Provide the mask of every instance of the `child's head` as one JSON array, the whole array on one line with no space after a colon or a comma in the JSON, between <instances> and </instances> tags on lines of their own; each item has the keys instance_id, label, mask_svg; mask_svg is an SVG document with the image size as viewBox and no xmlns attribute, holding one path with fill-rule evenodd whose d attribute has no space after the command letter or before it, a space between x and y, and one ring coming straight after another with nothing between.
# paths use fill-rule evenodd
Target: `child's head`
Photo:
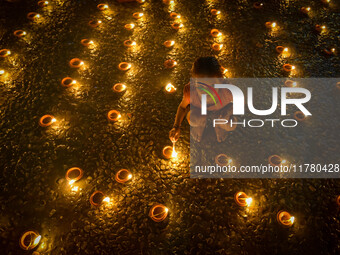
<instances>
[{"instance_id":1,"label":"child's head","mask_svg":"<svg viewBox=\"0 0 340 255\"><path fill-rule=\"evenodd\" d=\"M196 60L192 67L192 77L199 78L219 78L223 77L221 66L218 61L215 57L201 57L197 59Z\"/></svg>"}]
</instances>

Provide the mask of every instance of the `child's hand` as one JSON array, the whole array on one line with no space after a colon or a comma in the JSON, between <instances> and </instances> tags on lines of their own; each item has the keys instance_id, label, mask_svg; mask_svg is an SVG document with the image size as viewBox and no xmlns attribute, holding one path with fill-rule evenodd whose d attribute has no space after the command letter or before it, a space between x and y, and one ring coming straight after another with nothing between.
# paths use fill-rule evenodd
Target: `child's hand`
<instances>
[{"instance_id":1,"label":"child's hand","mask_svg":"<svg viewBox=\"0 0 340 255\"><path fill-rule=\"evenodd\" d=\"M179 127L177 128L172 128L169 133L169 137L172 142L176 142L179 139L180 135L180 129Z\"/></svg>"}]
</instances>

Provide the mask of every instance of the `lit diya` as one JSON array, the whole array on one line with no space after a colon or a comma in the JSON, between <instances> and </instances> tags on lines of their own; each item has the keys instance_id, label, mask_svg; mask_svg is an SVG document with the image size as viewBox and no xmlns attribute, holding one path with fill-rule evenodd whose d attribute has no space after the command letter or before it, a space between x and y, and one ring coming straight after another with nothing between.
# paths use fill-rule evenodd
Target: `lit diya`
<instances>
[{"instance_id":1,"label":"lit diya","mask_svg":"<svg viewBox=\"0 0 340 255\"><path fill-rule=\"evenodd\" d=\"M217 37L222 36L222 33L217 29L212 29L210 33L211 35L212 36L216 38Z\"/></svg>"},{"instance_id":2,"label":"lit diya","mask_svg":"<svg viewBox=\"0 0 340 255\"><path fill-rule=\"evenodd\" d=\"M133 13L133 17L136 19L140 19L145 15L143 13L135 12L137 13Z\"/></svg>"},{"instance_id":3,"label":"lit diya","mask_svg":"<svg viewBox=\"0 0 340 255\"><path fill-rule=\"evenodd\" d=\"M161 204L157 204L153 206L152 207L149 212L149 216L152 220L156 222L160 222L164 220L165 220L168 215L168 208L165 206Z\"/></svg>"},{"instance_id":4,"label":"lit diya","mask_svg":"<svg viewBox=\"0 0 340 255\"><path fill-rule=\"evenodd\" d=\"M78 58L74 58L70 60L69 64L71 68L79 68L84 65L84 62Z\"/></svg>"},{"instance_id":5,"label":"lit diya","mask_svg":"<svg viewBox=\"0 0 340 255\"><path fill-rule=\"evenodd\" d=\"M48 1L39 1L38 4L38 6L43 7L47 6L49 3Z\"/></svg>"},{"instance_id":6,"label":"lit diya","mask_svg":"<svg viewBox=\"0 0 340 255\"><path fill-rule=\"evenodd\" d=\"M70 77L66 77L62 79L61 84L62 86L67 88L72 86L72 85L76 84L76 80L75 80Z\"/></svg>"},{"instance_id":7,"label":"lit diya","mask_svg":"<svg viewBox=\"0 0 340 255\"><path fill-rule=\"evenodd\" d=\"M340 205L340 194L338 197L337 195L336 202L339 207Z\"/></svg>"},{"instance_id":8,"label":"lit diya","mask_svg":"<svg viewBox=\"0 0 340 255\"><path fill-rule=\"evenodd\" d=\"M337 49L333 48L329 50L327 49L322 50L328 55L336 55L336 50Z\"/></svg>"},{"instance_id":9,"label":"lit diya","mask_svg":"<svg viewBox=\"0 0 340 255\"><path fill-rule=\"evenodd\" d=\"M230 164L231 162L232 164L232 159L230 158L225 154L220 154L216 156L215 159L215 163L220 166L226 166Z\"/></svg>"},{"instance_id":10,"label":"lit diya","mask_svg":"<svg viewBox=\"0 0 340 255\"><path fill-rule=\"evenodd\" d=\"M169 16L170 16L171 19L179 19L181 17L178 13L174 12L171 12Z\"/></svg>"},{"instance_id":11,"label":"lit diya","mask_svg":"<svg viewBox=\"0 0 340 255\"><path fill-rule=\"evenodd\" d=\"M30 20L35 20L39 18L40 18L40 14L33 12L31 12L27 14L27 18Z\"/></svg>"},{"instance_id":12,"label":"lit diya","mask_svg":"<svg viewBox=\"0 0 340 255\"><path fill-rule=\"evenodd\" d=\"M221 12L219 10L215 9L211 9L211 11L210 11L213 16L216 16L220 14Z\"/></svg>"},{"instance_id":13,"label":"lit diya","mask_svg":"<svg viewBox=\"0 0 340 255\"><path fill-rule=\"evenodd\" d=\"M86 47L88 47L94 44L94 42L92 40L88 39L82 39L81 42L82 45Z\"/></svg>"},{"instance_id":14,"label":"lit diya","mask_svg":"<svg viewBox=\"0 0 340 255\"><path fill-rule=\"evenodd\" d=\"M136 0L137 2L141 4L145 2L145 0Z\"/></svg>"},{"instance_id":15,"label":"lit diya","mask_svg":"<svg viewBox=\"0 0 340 255\"><path fill-rule=\"evenodd\" d=\"M0 52L0 57L4 58L9 56L11 53L11 51L7 49L1 49Z\"/></svg>"},{"instance_id":16,"label":"lit diya","mask_svg":"<svg viewBox=\"0 0 340 255\"><path fill-rule=\"evenodd\" d=\"M264 4L260 2L255 2L253 5L253 6L255 9L259 9L263 8L263 6Z\"/></svg>"},{"instance_id":17,"label":"lit diya","mask_svg":"<svg viewBox=\"0 0 340 255\"><path fill-rule=\"evenodd\" d=\"M291 80L287 80L286 82L285 80L285 86L288 87L296 87L297 86L297 82Z\"/></svg>"},{"instance_id":18,"label":"lit diya","mask_svg":"<svg viewBox=\"0 0 340 255\"><path fill-rule=\"evenodd\" d=\"M276 166L280 166L281 164L286 162L287 161L283 159L278 155L271 155L268 159L268 161L270 165L275 167Z\"/></svg>"},{"instance_id":19,"label":"lit diya","mask_svg":"<svg viewBox=\"0 0 340 255\"><path fill-rule=\"evenodd\" d=\"M101 10L102 11L103 11L109 8L110 7L106 4L98 4L97 7L97 9Z\"/></svg>"},{"instance_id":20,"label":"lit diya","mask_svg":"<svg viewBox=\"0 0 340 255\"><path fill-rule=\"evenodd\" d=\"M285 227L289 227L292 226L295 220L295 217L291 216L290 213L289 213L285 211L279 211L277 215L277 221L282 225Z\"/></svg>"},{"instance_id":21,"label":"lit diya","mask_svg":"<svg viewBox=\"0 0 340 255\"><path fill-rule=\"evenodd\" d=\"M172 47L175 43L175 41L169 40L168 40L164 42L164 46L168 48Z\"/></svg>"},{"instance_id":22,"label":"lit diya","mask_svg":"<svg viewBox=\"0 0 340 255\"><path fill-rule=\"evenodd\" d=\"M16 30L15 32L14 30L14 34L13 32L14 36L15 36L19 38L24 37L27 33L25 31L21 30Z\"/></svg>"},{"instance_id":23,"label":"lit diya","mask_svg":"<svg viewBox=\"0 0 340 255\"><path fill-rule=\"evenodd\" d=\"M163 152L162 150L163 155L166 159L170 159L172 157L173 151L173 146L166 146L163 148Z\"/></svg>"},{"instance_id":24,"label":"lit diya","mask_svg":"<svg viewBox=\"0 0 340 255\"><path fill-rule=\"evenodd\" d=\"M283 70L287 72L291 72L291 71L295 70L296 67L294 65L288 64L284 64L283 66Z\"/></svg>"},{"instance_id":25,"label":"lit diya","mask_svg":"<svg viewBox=\"0 0 340 255\"><path fill-rule=\"evenodd\" d=\"M325 25L321 25L317 24L316 26L315 24L315 30L320 33L321 32L326 29L326 26Z\"/></svg>"},{"instance_id":26,"label":"lit diya","mask_svg":"<svg viewBox=\"0 0 340 255\"><path fill-rule=\"evenodd\" d=\"M90 197L90 203L94 206L99 206L104 202L110 203L108 202L110 202L110 198L109 197L105 197L104 193L101 191L95 191Z\"/></svg>"},{"instance_id":27,"label":"lit diya","mask_svg":"<svg viewBox=\"0 0 340 255\"><path fill-rule=\"evenodd\" d=\"M171 59L167 60L164 62L164 66L169 69L170 69L176 66L177 64L178 63L174 60Z\"/></svg>"},{"instance_id":28,"label":"lit diya","mask_svg":"<svg viewBox=\"0 0 340 255\"><path fill-rule=\"evenodd\" d=\"M115 110L110 110L107 115L108 120L112 122L118 121L121 117L121 115L119 111Z\"/></svg>"},{"instance_id":29,"label":"lit diya","mask_svg":"<svg viewBox=\"0 0 340 255\"><path fill-rule=\"evenodd\" d=\"M179 22L175 22L171 24L171 27L176 30L178 30L183 27L183 24Z\"/></svg>"},{"instance_id":30,"label":"lit diya","mask_svg":"<svg viewBox=\"0 0 340 255\"><path fill-rule=\"evenodd\" d=\"M213 45L212 43L212 48L214 51L218 51L222 50L223 46L223 44L214 43Z\"/></svg>"},{"instance_id":31,"label":"lit diya","mask_svg":"<svg viewBox=\"0 0 340 255\"><path fill-rule=\"evenodd\" d=\"M280 46L278 46L277 45L276 50L279 54L285 53L283 52L288 52L289 51L288 47Z\"/></svg>"},{"instance_id":32,"label":"lit diya","mask_svg":"<svg viewBox=\"0 0 340 255\"><path fill-rule=\"evenodd\" d=\"M124 183L128 181L132 178L132 175L130 171L126 169L122 169L120 170L119 170L115 176L115 180L120 183Z\"/></svg>"},{"instance_id":33,"label":"lit diya","mask_svg":"<svg viewBox=\"0 0 340 255\"><path fill-rule=\"evenodd\" d=\"M47 127L51 125L56 122L56 118L55 120L54 116L50 115L45 115L41 117L39 121L39 125L42 127Z\"/></svg>"},{"instance_id":34,"label":"lit diya","mask_svg":"<svg viewBox=\"0 0 340 255\"><path fill-rule=\"evenodd\" d=\"M131 40L125 40L123 44L125 44L123 45L129 48L132 47L136 45L136 42Z\"/></svg>"},{"instance_id":35,"label":"lit diya","mask_svg":"<svg viewBox=\"0 0 340 255\"><path fill-rule=\"evenodd\" d=\"M121 62L118 66L119 70L126 71L130 69L131 68L131 64L126 62Z\"/></svg>"},{"instance_id":36,"label":"lit diya","mask_svg":"<svg viewBox=\"0 0 340 255\"><path fill-rule=\"evenodd\" d=\"M75 182L79 180L83 177L83 170L77 167L73 167L69 169L68 169L65 176L66 180L70 182L68 183L71 185Z\"/></svg>"},{"instance_id":37,"label":"lit diya","mask_svg":"<svg viewBox=\"0 0 340 255\"><path fill-rule=\"evenodd\" d=\"M113 91L118 92L122 92L126 90L126 85L125 85L122 83L118 83L113 86Z\"/></svg>"},{"instance_id":38,"label":"lit diya","mask_svg":"<svg viewBox=\"0 0 340 255\"><path fill-rule=\"evenodd\" d=\"M235 193L234 198L235 202L240 206L244 207L246 206L250 206L252 204L253 200L252 198L247 196L246 193L240 191L240 192Z\"/></svg>"},{"instance_id":39,"label":"lit diya","mask_svg":"<svg viewBox=\"0 0 340 255\"><path fill-rule=\"evenodd\" d=\"M88 24L92 27L94 27L94 28L99 26L102 22L101 20L90 20Z\"/></svg>"},{"instance_id":40,"label":"lit diya","mask_svg":"<svg viewBox=\"0 0 340 255\"><path fill-rule=\"evenodd\" d=\"M20 246L23 250L29 250L33 249L38 245L41 240L41 236L38 232L34 231L30 230L32 231L26 231L21 237L19 242Z\"/></svg>"},{"instance_id":41,"label":"lit diya","mask_svg":"<svg viewBox=\"0 0 340 255\"><path fill-rule=\"evenodd\" d=\"M170 83L168 83L165 87L165 91L168 93L172 93L176 91L178 89Z\"/></svg>"},{"instance_id":42,"label":"lit diya","mask_svg":"<svg viewBox=\"0 0 340 255\"><path fill-rule=\"evenodd\" d=\"M172 0L163 0L163 3L169 5L169 4L173 4L175 2Z\"/></svg>"},{"instance_id":43,"label":"lit diya","mask_svg":"<svg viewBox=\"0 0 340 255\"><path fill-rule=\"evenodd\" d=\"M135 26L133 23L129 23L131 24L127 24L123 27L128 30L133 30Z\"/></svg>"},{"instance_id":44,"label":"lit diya","mask_svg":"<svg viewBox=\"0 0 340 255\"><path fill-rule=\"evenodd\" d=\"M301 111L296 111L294 114L294 119L296 119L298 121L304 121L306 118L305 114Z\"/></svg>"},{"instance_id":45,"label":"lit diya","mask_svg":"<svg viewBox=\"0 0 340 255\"><path fill-rule=\"evenodd\" d=\"M266 22L265 25L267 28L275 28L277 26L276 22Z\"/></svg>"},{"instance_id":46,"label":"lit diya","mask_svg":"<svg viewBox=\"0 0 340 255\"><path fill-rule=\"evenodd\" d=\"M311 8L309 7L302 7L300 10L302 13L307 14L310 12Z\"/></svg>"}]
</instances>

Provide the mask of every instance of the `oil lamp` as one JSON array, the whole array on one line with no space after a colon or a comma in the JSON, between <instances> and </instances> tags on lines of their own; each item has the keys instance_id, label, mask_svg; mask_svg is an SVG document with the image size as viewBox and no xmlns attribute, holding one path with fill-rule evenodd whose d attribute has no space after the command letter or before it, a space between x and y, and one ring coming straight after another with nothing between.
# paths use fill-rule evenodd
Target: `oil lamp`
<instances>
[{"instance_id":1,"label":"oil lamp","mask_svg":"<svg viewBox=\"0 0 340 255\"><path fill-rule=\"evenodd\" d=\"M170 159L173 155L174 147L172 146L165 146L163 149L162 154L163 152L163 156L167 159Z\"/></svg>"},{"instance_id":2,"label":"oil lamp","mask_svg":"<svg viewBox=\"0 0 340 255\"><path fill-rule=\"evenodd\" d=\"M132 175L130 171L126 169L123 169L119 170L115 176L115 180L120 183L124 183L132 179Z\"/></svg>"},{"instance_id":3,"label":"oil lamp","mask_svg":"<svg viewBox=\"0 0 340 255\"><path fill-rule=\"evenodd\" d=\"M226 166L232 163L232 159L225 154L220 154L216 156L215 159L215 163L220 166Z\"/></svg>"},{"instance_id":4,"label":"oil lamp","mask_svg":"<svg viewBox=\"0 0 340 255\"><path fill-rule=\"evenodd\" d=\"M248 207L252 204L253 200L252 198L247 196L245 192L240 191L236 193L235 192L234 198L235 202L240 206L245 207L247 206Z\"/></svg>"},{"instance_id":5,"label":"oil lamp","mask_svg":"<svg viewBox=\"0 0 340 255\"><path fill-rule=\"evenodd\" d=\"M331 2L331 0L322 0L323 3L327 4Z\"/></svg>"},{"instance_id":6,"label":"oil lamp","mask_svg":"<svg viewBox=\"0 0 340 255\"><path fill-rule=\"evenodd\" d=\"M176 66L177 64L178 63L174 60L171 59L167 60L164 62L164 66L169 69L170 69Z\"/></svg>"},{"instance_id":7,"label":"oil lamp","mask_svg":"<svg viewBox=\"0 0 340 255\"><path fill-rule=\"evenodd\" d=\"M73 167L69 169L68 169L65 176L66 180L69 181L69 184L72 185L77 181L80 180L83 176L83 170L77 167Z\"/></svg>"},{"instance_id":8,"label":"oil lamp","mask_svg":"<svg viewBox=\"0 0 340 255\"><path fill-rule=\"evenodd\" d=\"M38 4L38 6L43 7L47 6L49 3L48 1L39 1Z\"/></svg>"},{"instance_id":9,"label":"oil lamp","mask_svg":"<svg viewBox=\"0 0 340 255\"><path fill-rule=\"evenodd\" d=\"M336 202L339 207L340 205L340 194L338 197L337 195Z\"/></svg>"},{"instance_id":10,"label":"oil lamp","mask_svg":"<svg viewBox=\"0 0 340 255\"><path fill-rule=\"evenodd\" d=\"M310 12L311 8L309 7L302 7L300 10L302 13L307 14Z\"/></svg>"},{"instance_id":11,"label":"oil lamp","mask_svg":"<svg viewBox=\"0 0 340 255\"><path fill-rule=\"evenodd\" d=\"M329 49L331 50L327 49L322 50L328 55L336 55L336 49L334 48Z\"/></svg>"},{"instance_id":12,"label":"oil lamp","mask_svg":"<svg viewBox=\"0 0 340 255\"><path fill-rule=\"evenodd\" d=\"M276 22L266 22L265 25L267 28L275 28L277 26Z\"/></svg>"},{"instance_id":13,"label":"oil lamp","mask_svg":"<svg viewBox=\"0 0 340 255\"><path fill-rule=\"evenodd\" d=\"M175 41L169 40L168 40L164 42L164 46L168 48L172 47L175 43Z\"/></svg>"},{"instance_id":14,"label":"oil lamp","mask_svg":"<svg viewBox=\"0 0 340 255\"><path fill-rule=\"evenodd\" d=\"M9 56L11 53L11 51L7 49L1 49L0 52L0 57L4 58Z\"/></svg>"},{"instance_id":15,"label":"oil lamp","mask_svg":"<svg viewBox=\"0 0 340 255\"><path fill-rule=\"evenodd\" d=\"M145 2L145 0L136 0L137 2L141 4Z\"/></svg>"},{"instance_id":16,"label":"oil lamp","mask_svg":"<svg viewBox=\"0 0 340 255\"><path fill-rule=\"evenodd\" d=\"M324 31L325 29L326 31L326 26L325 25L321 25L317 24L316 26L315 24L315 30L320 33Z\"/></svg>"},{"instance_id":17,"label":"oil lamp","mask_svg":"<svg viewBox=\"0 0 340 255\"><path fill-rule=\"evenodd\" d=\"M135 12L137 13L133 13L133 17L136 19L140 19L145 15L143 13Z\"/></svg>"},{"instance_id":18,"label":"oil lamp","mask_svg":"<svg viewBox=\"0 0 340 255\"><path fill-rule=\"evenodd\" d=\"M285 211L279 211L277 214L277 220L282 226L287 227L291 227L293 224L295 220L295 217L290 215L291 214Z\"/></svg>"},{"instance_id":19,"label":"oil lamp","mask_svg":"<svg viewBox=\"0 0 340 255\"><path fill-rule=\"evenodd\" d=\"M171 12L169 16L170 16L171 19L179 19L181 17L178 13L174 12Z\"/></svg>"},{"instance_id":20,"label":"oil lamp","mask_svg":"<svg viewBox=\"0 0 340 255\"><path fill-rule=\"evenodd\" d=\"M120 111L119 113L117 110L110 110L107 115L108 120L112 122L118 121L121 117Z\"/></svg>"},{"instance_id":21,"label":"oil lamp","mask_svg":"<svg viewBox=\"0 0 340 255\"><path fill-rule=\"evenodd\" d=\"M286 160L282 159L279 155L271 155L268 159L269 164L272 166L279 166L283 163L286 163Z\"/></svg>"},{"instance_id":22,"label":"oil lamp","mask_svg":"<svg viewBox=\"0 0 340 255\"><path fill-rule=\"evenodd\" d=\"M222 36L222 35L221 31L220 33L218 29L212 29L210 33L212 36L216 38Z\"/></svg>"},{"instance_id":23,"label":"oil lamp","mask_svg":"<svg viewBox=\"0 0 340 255\"><path fill-rule=\"evenodd\" d=\"M294 119L296 119L298 121L304 121L306 118L305 114L301 111L296 111L294 114Z\"/></svg>"},{"instance_id":24,"label":"oil lamp","mask_svg":"<svg viewBox=\"0 0 340 255\"><path fill-rule=\"evenodd\" d=\"M211 9L211 11L210 11L213 16L216 16L220 14L221 12L219 10L215 9Z\"/></svg>"},{"instance_id":25,"label":"oil lamp","mask_svg":"<svg viewBox=\"0 0 340 255\"><path fill-rule=\"evenodd\" d=\"M88 39L82 39L81 42L82 45L86 47L88 47L94 44L94 42L92 40Z\"/></svg>"},{"instance_id":26,"label":"oil lamp","mask_svg":"<svg viewBox=\"0 0 340 255\"><path fill-rule=\"evenodd\" d=\"M106 4L98 4L97 7L97 9L101 10L102 11L103 11L109 8L110 7Z\"/></svg>"},{"instance_id":27,"label":"oil lamp","mask_svg":"<svg viewBox=\"0 0 340 255\"><path fill-rule=\"evenodd\" d=\"M276 49L277 52L281 54L283 53L287 53L289 50L289 48L287 47L281 46L277 46Z\"/></svg>"},{"instance_id":28,"label":"oil lamp","mask_svg":"<svg viewBox=\"0 0 340 255\"><path fill-rule=\"evenodd\" d=\"M255 2L253 5L253 6L255 9L259 9L263 8L263 6L264 4L260 2Z\"/></svg>"},{"instance_id":29,"label":"oil lamp","mask_svg":"<svg viewBox=\"0 0 340 255\"><path fill-rule=\"evenodd\" d=\"M56 118L55 120L54 116L50 115L45 115L41 117L39 123L40 126L43 127L47 127L51 125L56 122Z\"/></svg>"},{"instance_id":30,"label":"oil lamp","mask_svg":"<svg viewBox=\"0 0 340 255\"><path fill-rule=\"evenodd\" d=\"M296 87L297 86L297 82L291 80L287 80L286 82L285 80L285 86L288 87Z\"/></svg>"},{"instance_id":31,"label":"oil lamp","mask_svg":"<svg viewBox=\"0 0 340 255\"><path fill-rule=\"evenodd\" d=\"M123 27L128 30L133 30L135 26L133 23L129 23L131 24L127 24Z\"/></svg>"},{"instance_id":32,"label":"oil lamp","mask_svg":"<svg viewBox=\"0 0 340 255\"><path fill-rule=\"evenodd\" d=\"M163 0L163 3L168 5L173 4L174 4L174 1L172 0Z\"/></svg>"},{"instance_id":33,"label":"oil lamp","mask_svg":"<svg viewBox=\"0 0 340 255\"><path fill-rule=\"evenodd\" d=\"M14 34L13 32L14 36L15 36L19 38L24 37L27 33L25 31L21 30L16 30L15 32L14 30Z\"/></svg>"},{"instance_id":34,"label":"oil lamp","mask_svg":"<svg viewBox=\"0 0 340 255\"><path fill-rule=\"evenodd\" d=\"M131 68L131 64L126 62L121 62L118 66L119 69L123 71L126 71L130 69Z\"/></svg>"},{"instance_id":35,"label":"oil lamp","mask_svg":"<svg viewBox=\"0 0 340 255\"><path fill-rule=\"evenodd\" d=\"M125 85L121 83L118 83L113 86L113 91L118 92L122 92L126 90L126 85Z\"/></svg>"},{"instance_id":36,"label":"oil lamp","mask_svg":"<svg viewBox=\"0 0 340 255\"><path fill-rule=\"evenodd\" d=\"M73 85L77 83L76 80L75 80L70 77L66 77L62 79L61 84L62 86L67 88L72 86Z\"/></svg>"},{"instance_id":37,"label":"oil lamp","mask_svg":"<svg viewBox=\"0 0 340 255\"><path fill-rule=\"evenodd\" d=\"M30 20L35 20L39 18L40 18L40 14L33 12L31 12L27 14L27 18Z\"/></svg>"},{"instance_id":38,"label":"oil lamp","mask_svg":"<svg viewBox=\"0 0 340 255\"><path fill-rule=\"evenodd\" d=\"M171 24L171 27L176 30L178 30L183 27L183 24L179 22L175 22Z\"/></svg>"},{"instance_id":39,"label":"oil lamp","mask_svg":"<svg viewBox=\"0 0 340 255\"><path fill-rule=\"evenodd\" d=\"M131 40L125 40L124 42L124 46L128 47L129 48L130 48L136 45L136 42Z\"/></svg>"},{"instance_id":40,"label":"oil lamp","mask_svg":"<svg viewBox=\"0 0 340 255\"><path fill-rule=\"evenodd\" d=\"M161 204L157 204L153 206L152 206L149 212L149 216L152 220L156 222L160 222L164 220L165 220L168 215L168 208L165 206Z\"/></svg>"},{"instance_id":41,"label":"oil lamp","mask_svg":"<svg viewBox=\"0 0 340 255\"><path fill-rule=\"evenodd\" d=\"M165 87L165 91L169 93L172 93L176 91L177 90L175 86L174 86L170 83L168 83Z\"/></svg>"},{"instance_id":42,"label":"oil lamp","mask_svg":"<svg viewBox=\"0 0 340 255\"><path fill-rule=\"evenodd\" d=\"M290 72L296 69L297 68L293 65L289 64L284 64L283 66L283 70L287 72Z\"/></svg>"},{"instance_id":43,"label":"oil lamp","mask_svg":"<svg viewBox=\"0 0 340 255\"><path fill-rule=\"evenodd\" d=\"M212 49L215 51L219 51L223 48L223 44L214 43L213 45L212 43Z\"/></svg>"},{"instance_id":44,"label":"oil lamp","mask_svg":"<svg viewBox=\"0 0 340 255\"><path fill-rule=\"evenodd\" d=\"M94 27L94 28L99 26L100 24L101 26L102 21L100 20L90 20L88 24L92 27Z\"/></svg>"},{"instance_id":45,"label":"oil lamp","mask_svg":"<svg viewBox=\"0 0 340 255\"><path fill-rule=\"evenodd\" d=\"M70 60L69 64L71 68L79 68L84 65L84 62L78 58L74 58Z\"/></svg>"},{"instance_id":46,"label":"oil lamp","mask_svg":"<svg viewBox=\"0 0 340 255\"><path fill-rule=\"evenodd\" d=\"M110 201L109 197L105 197L104 193L101 191L95 191L95 193L94 191L90 197L90 203L94 206L98 207L99 206L104 202L110 202Z\"/></svg>"},{"instance_id":47,"label":"oil lamp","mask_svg":"<svg viewBox=\"0 0 340 255\"><path fill-rule=\"evenodd\" d=\"M32 230L30 231L26 231L21 237L19 242L20 246L23 250L31 250L35 248L39 243L41 240L41 235L36 231L32 231Z\"/></svg>"}]
</instances>

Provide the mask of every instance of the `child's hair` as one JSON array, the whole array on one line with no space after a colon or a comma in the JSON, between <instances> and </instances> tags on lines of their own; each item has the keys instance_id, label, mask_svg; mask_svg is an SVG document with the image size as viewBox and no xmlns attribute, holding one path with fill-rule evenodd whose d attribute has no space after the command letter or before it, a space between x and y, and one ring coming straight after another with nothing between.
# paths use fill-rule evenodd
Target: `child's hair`
<instances>
[{"instance_id":1,"label":"child's hair","mask_svg":"<svg viewBox=\"0 0 340 255\"><path fill-rule=\"evenodd\" d=\"M192 69L192 74L194 75L198 75L206 77L223 77L223 72L222 74L221 66L218 61L215 57L199 57L194 63Z\"/></svg>"}]
</instances>

